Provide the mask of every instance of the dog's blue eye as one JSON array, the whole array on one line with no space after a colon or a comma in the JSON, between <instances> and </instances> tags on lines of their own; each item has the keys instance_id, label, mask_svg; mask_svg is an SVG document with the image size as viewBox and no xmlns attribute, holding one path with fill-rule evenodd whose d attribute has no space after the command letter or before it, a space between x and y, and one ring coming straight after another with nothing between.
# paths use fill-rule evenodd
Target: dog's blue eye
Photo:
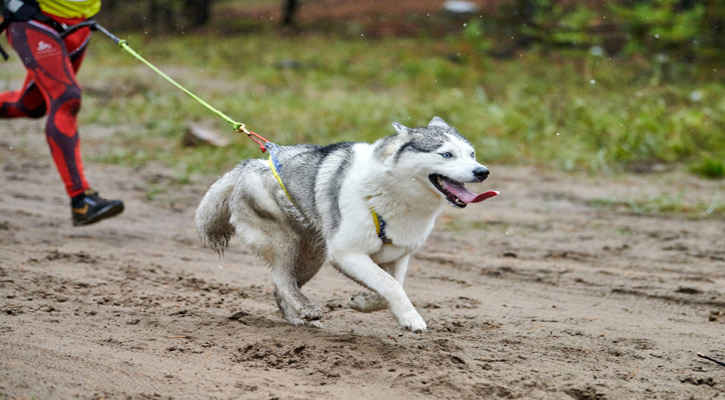
<instances>
[{"instance_id":1,"label":"dog's blue eye","mask_svg":"<svg viewBox=\"0 0 725 400\"><path fill-rule=\"evenodd\" d=\"M446 152L439 154L444 158L449 158L453 157L452 153L448 152Z\"/></svg>"},{"instance_id":2,"label":"dog's blue eye","mask_svg":"<svg viewBox=\"0 0 725 400\"><path fill-rule=\"evenodd\" d=\"M472 152L471 155L471 157L475 159L475 152Z\"/></svg>"}]
</instances>

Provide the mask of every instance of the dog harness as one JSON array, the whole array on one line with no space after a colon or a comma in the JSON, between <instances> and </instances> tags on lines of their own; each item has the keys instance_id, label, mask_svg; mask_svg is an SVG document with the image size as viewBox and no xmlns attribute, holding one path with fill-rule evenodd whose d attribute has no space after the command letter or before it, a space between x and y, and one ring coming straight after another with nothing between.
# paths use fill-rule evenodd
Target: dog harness
<instances>
[{"instance_id":1,"label":"dog harness","mask_svg":"<svg viewBox=\"0 0 725 400\"><path fill-rule=\"evenodd\" d=\"M272 142L268 142L264 144L269 153L268 163L272 173L285 194L292 204L296 206L296 205L284 184L279 174L282 166L277 157L277 153L280 147ZM384 244L392 244L392 240L387 237L385 232L386 222L372 207L370 209L376 230L378 236Z\"/></svg>"},{"instance_id":2,"label":"dog harness","mask_svg":"<svg viewBox=\"0 0 725 400\"><path fill-rule=\"evenodd\" d=\"M374 221L378 237L382 240L383 244L392 244L392 240L387 237L385 233L386 222L380 215L376 213L374 209L371 206L370 210L372 214L373 220Z\"/></svg>"}]
</instances>

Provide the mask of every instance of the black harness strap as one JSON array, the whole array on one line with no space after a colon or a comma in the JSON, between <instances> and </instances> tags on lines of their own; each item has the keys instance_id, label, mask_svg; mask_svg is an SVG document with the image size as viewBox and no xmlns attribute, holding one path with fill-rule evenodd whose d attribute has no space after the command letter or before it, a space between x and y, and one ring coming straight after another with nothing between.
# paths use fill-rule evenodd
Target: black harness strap
<instances>
[{"instance_id":1,"label":"black harness strap","mask_svg":"<svg viewBox=\"0 0 725 400\"><path fill-rule=\"evenodd\" d=\"M5 30L12 21L26 21L35 20L51 27L63 36L68 29L67 25L58 22L42 13L39 4L34 0L3 0L3 6L2 11L3 17L3 21L0 25L0 34ZM0 45L0 53L6 61L10 57Z\"/></svg>"},{"instance_id":2,"label":"black harness strap","mask_svg":"<svg viewBox=\"0 0 725 400\"><path fill-rule=\"evenodd\" d=\"M0 35L6 29L9 24L9 19L5 17L0 25ZM9 56L3 48L4 47L0 46L0 54L3 58L6 62L9 58Z\"/></svg>"}]
</instances>

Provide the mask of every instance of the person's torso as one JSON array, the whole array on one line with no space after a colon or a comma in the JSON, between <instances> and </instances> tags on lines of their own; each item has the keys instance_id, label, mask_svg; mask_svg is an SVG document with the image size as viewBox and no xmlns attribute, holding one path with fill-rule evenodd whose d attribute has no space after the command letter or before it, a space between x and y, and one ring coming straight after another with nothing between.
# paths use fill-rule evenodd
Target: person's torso
<instances>
[{"instance_id":1,"label":"person's torso","mask_svg":"<svg viewBox=\"0 0 725 400\"><path fill-rule=\"evenodd\" d=\"M69 19L83 18L84 19L90 18L98 13L101 7L101 0L36 0L39 4L43 12L59 17Z\"/></svg>"}]
</instances>

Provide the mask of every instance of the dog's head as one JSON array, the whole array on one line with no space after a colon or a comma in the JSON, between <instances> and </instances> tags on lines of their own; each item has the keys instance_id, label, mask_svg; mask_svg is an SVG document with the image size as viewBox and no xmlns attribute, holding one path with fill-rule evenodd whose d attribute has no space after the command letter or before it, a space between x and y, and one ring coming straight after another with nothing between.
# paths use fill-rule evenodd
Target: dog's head
<instances>
[{"instance_id":1,"label":"dog's head","mask_svg":"<svg viewBox=\"0 0 725 400\"><path fill-rule=\"evenodd\" d=\"M439 117L434 117L427 127L408 128L398 123L393 124L398 134L392 137L390 145L386 147L383 155L393 163L396 170L407 171L417 177L424 176L431 189L442 196L451 204L460 208L465 207L468 203L479 202L499 194L493 191L480 194L471 193L465 186L466 183L482 182L488 177L489 171L486 167L476 161L475 151L471 143Z\"/></svg>"}]
</instances>

